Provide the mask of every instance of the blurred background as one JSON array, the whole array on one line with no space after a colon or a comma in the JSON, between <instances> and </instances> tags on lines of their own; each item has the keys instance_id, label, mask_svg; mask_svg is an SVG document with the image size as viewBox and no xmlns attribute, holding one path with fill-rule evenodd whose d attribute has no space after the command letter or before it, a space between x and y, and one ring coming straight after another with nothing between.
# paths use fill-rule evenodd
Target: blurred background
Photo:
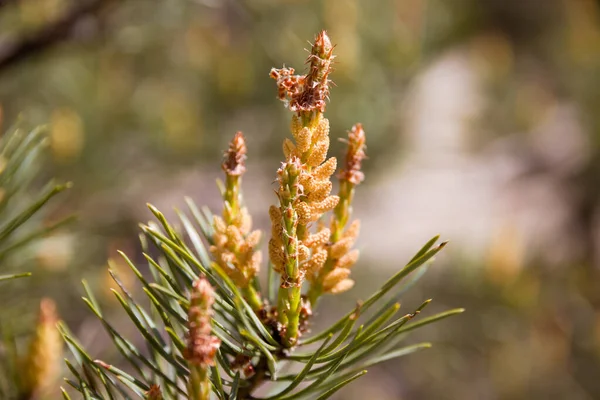
<instances>
[{"instance_id":1,"label":"blurred background","mask_svg":"<svg viewBox=\"0 0 600 400\"><path fill-rule=\"evenodd\" d=\"M285 65L302 69L308 43L319 29L327 29L337 47L333 89L327 111L333 138L341 137L356 122L363 122L368 140L367 180L358 189L354 215L362 220L361 259L353 273L360 285L345 295L324 303L318 318L332 318L373 291L437 232L452 242L402 304L408 312L426 298L434 298L434 309L465 307L468 312L422 330L414 340L433 340L434 348L372 369L367 376L341 393L342 399L600 399L600 1L592 0L71 0L0 0L0 99L5 127L21 113L28 122L50 124L50 150L45 173L76 184L64 201L48 218L78 212L79 223L41 242L18 262L28 264L36 274L29 281L15 284L17 296L1 310L25 333L43 295L57 300L59 313L86 344L94 344L99 355L113 351L95 338L91 315L80 300L82 276L88 279L107 307L115 307L105 263L120 249L138 255L137 223L151 218L144 205L149 201L165 211L182 206L185 194L217 211L220 207L215 179L219 177L221 153L236 130L243 130L249 143L249 171L244 180L245 198L257 225L267 227L267 205L276 201L271 190L290 116L277 99L275 84L268 76L269 68ZM331 153L340 155L343 145L334 140Z\"/></svg>"}]
</instances>

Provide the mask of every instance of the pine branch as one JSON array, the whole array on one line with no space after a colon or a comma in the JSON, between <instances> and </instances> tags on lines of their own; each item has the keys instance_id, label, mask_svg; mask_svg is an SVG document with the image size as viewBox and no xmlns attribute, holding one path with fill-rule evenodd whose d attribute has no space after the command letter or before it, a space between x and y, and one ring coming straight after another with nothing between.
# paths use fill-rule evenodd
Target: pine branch
<instances>
[{"instance_id":1,"label":"pine branch","mask_svg":"<svg viewBox=\"0 0 600 400\"><path fill-rule=\"evenodd\" d=\"M187 198L188 211L176 210L178 222L171 222L155 206L147 205L156 220L141 225L141 241L149 275L141 273L142 268L123 253L122 258L137 278L137 292L126 286L111 267L111 274L119 289L113 291L122 309L136 328L149 350L149 354L139 349L106 318L86 283L84 301L101 323L128 367L121 368L98 359L82 346L63 323L59 328L74 357L66 363L73 374L66 382L85 398L98 399L125 398L206 400L210 397L209 390L221 400L278 400L325 399L364 374L369 366L429 348L431 344L402 345L409 332L462 312L457 308L421 319L429 300L405 314L399 314L401 295L416 283L446 243L434 237L377 291L322 332L305 338L312 315L311 302L301 295L306 278L314 290L314 299L351 289L350 269L357 256L351 248L358 231L354 223L348 224L354 188L362 179L361 162L364 157L364 132L359 124L350 133L345 167L338 178L346 183L339 196L331 196L331 177L335 171L335 158L327 158L329 123L323 116L329 91L328 84L333 47L323 31L317 37L309 59L310 71L304 76L293 75L293 69L273 70L271 74L277 81L281 98L293 113L291 130L295 140L284 142L285 161L278 172L277 205L271 206L272 236L269 242L269 287L262 293L256 284L258 235L252 231L250 217L242 204L241 176L245 169L246 143L242 133L235 134L223 164L227 182L219 185L223 199L223 213L218 217ZM335 215L330 230L323 222L329 211ZM271 393L261 398L256 395L257 389L263 387ZM295 372L281 376L283 366ZM271 289L279 285L277 296Z\"/></svg>"},{"instance_id":2,"label":"pine branch","mask_svg":"<svg viewBox=\"0 0 600 400\"><path fill-rule=\"evenodd\" d=\"M55 196L68 188L71 184L59 185L50 181L40 193L32 194L31 183L40 173L40 157L47 146L47 141L43 127L26 132L18 123L0 138L0 222L0 269L4 270L6 257L18 254L26 246L58 229L72 219L68 219L46 226L40 226L39 216L41 212ZM43 299L40 305L39 320L33 328L34 332L30 342L27 354L21 354L16 345L17 340L10 330L12 321L2 321L2 340L0 344L0 398L16 398L26 400L46 396L58 377L62 358L62 340L55 328L57 318L54 303L49 299ZM2 281L30 276L30 272L17 272L0 276L1 289L7 296L16 295L10 292L10 285Z\"/></svg>"},{"instance_id":3,"label":"pine branch","mask_svg":"<svg viewBox=\"0 0 600 400\"><path fill-rule=\"evenodd\" d=\"M29 230L27 226L53 198L71 186L71 184L57 184L50 181L41 192L33 196L31 194L30 183L39 172L39 159L47 144L44 127L39 127L27 133L17 124L8 131L0 140L0 216L2 216L0 224L0 261L7 256L36 240L47 235L63 226L74 218L68 218L46 227L39 227ZM15 277L27 276L27 273L17 273Z\"/></svg>"}]
</instances>

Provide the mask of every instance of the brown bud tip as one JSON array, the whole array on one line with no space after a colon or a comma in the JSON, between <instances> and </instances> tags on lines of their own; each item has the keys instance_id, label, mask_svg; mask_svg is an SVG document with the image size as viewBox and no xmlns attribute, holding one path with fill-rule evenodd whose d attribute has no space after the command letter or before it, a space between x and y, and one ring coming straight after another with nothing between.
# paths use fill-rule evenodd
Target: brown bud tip
<instances>
[{"instance_id":1,"label":"brown bud tip","mask_svg":"<svg viewBox=\"0 0 600 400\"><path fill-rule=\"evenodd\" d=\"M238 131L231 141L228 150L224 154L224 160L222 164L222 167L226 174L234 176L240 176L246 171L245 164L247 150L245 138L241 131Z\"/></svg>"},{"instance_id":2,"label":"brown bud tip","mask_svg":"<svg viewBox=\"0 0 600 400\"><path fill-rule=\"evenodd\" d=\"M40 303L40 311L39 318L41 323L48 325L54 326L58 320L56 308L54 301L48 298L43 298Z\"/></svg>"},{"instance_id":3,"label":"brown bud tip","mask_svg":"<svg viewBox=\"0 0 600 400\"><path fill-rule=\"evenodd\" d=\"M361 169L362 161L366 156L365 152L366 142L366 137L361 123L356 123L348 134L347 145L348 145L344 168L340 171L340 178L348 181L356 185L360 183L364 180L364 175Z\"/></svg>"},{"instance_id":4,"label":"brown bud tip","mask_svg":"<svg viewBox=\"0 0 600 400\"><path fill-rule=\"evenodd\" d=\"M316 35L314 43L312 49L311 54L323 59L331 58L333 50L333 46L327 33L324 29Z\"/></svg>"},{"instance_id":5,"label":"brown bud tip","mask_svg":"<svg viewBox=\"0 0 600 400\"><path fill-rule=\"evenodd\" d=\"M161 391L160 386L156 384L155 384L150 387L150 388L145 394L145 399L148 400L163 400L162 392Z\"/></svg>"},{"instance_id":6,"label":"brown bud tip","mask_svg":"<svg viewBox=\"0 0 600 400\"><path fill-rule=\"evenodd\" d=\"M186 351L185 357L191 364L200 366L204 368L214 365L214 357L220 345L220 340L212 335L212 323L211 318L213 314L212 306L214 303L214 290L206 278L202 277L194 281L190 298L190 307L188 313L188 345Z\"/></svg>"},{"instance_id":7,"label":"brown bud tip","mask_svg":"<svg viewBox=\"0 0 600 400\"><path fill-rule=\"evenodd\" d=\"M200 308L205 311L212 316L212 306L214 303L214 290L208 281L205 277L200 277L193 283L191 296L190 299L190 308L196 307Z\"/></svg>"},{"instance_id":8,"label":"brown bud tip","mask_svg":"<svg viewBox=\"0 0 600 400\"><path fill-rule=\"evenodd\" d=\"M329 86L330 82L328 76L332 69L331 65L334 58L333 51L334 48L329 37L325 31L321 31L316 37L307 61L309 65L309 72L305 75L293 75L294 70L290 68L276 69L271 69L270 76L277 81L278 91L279 97L291 111L302 112L325 111L326 102L329 97Z\"/></svg>"}]
</instances>

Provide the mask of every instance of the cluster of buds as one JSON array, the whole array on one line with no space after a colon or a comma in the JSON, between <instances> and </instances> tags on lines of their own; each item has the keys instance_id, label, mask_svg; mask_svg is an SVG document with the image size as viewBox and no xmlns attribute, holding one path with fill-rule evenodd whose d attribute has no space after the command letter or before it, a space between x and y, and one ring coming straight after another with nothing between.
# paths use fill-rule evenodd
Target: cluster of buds
<instances>
[{"instance_id":1,"label":"cluster of buds","mask_svg":"<svg viewBox=\"0 0 600 400\"><path fill-rule=\"evenodd\" d=\"M212 322L214 298L214 290L204 277L198 279L194 282L190 298L190 304L188 312L188 320L189 328L187 346L185 357L191 364L205 368L214 365L214 358L220 344L220 340L212 335Z\"/></svg>"},{"instance_id":2,"label":"cluster of buds","mask_svg":"<svg viewBox=\"0 0 600 400\"><path fill-rule=\"evenodd\" d=\"M23 368L24 379L22 392L27 394L31 398L44 398L49 395L49 391L53 388L60 374L63 354L63 341L56 327L58 320L55 303L49 299L42 299L40 306L39 317L34 336L30 344L29 351L25 360Z\"/></svg>"},{"instance_id":3,"label":"cluster of buds","mask_svg":"<svg viewBox=\"0 0 600 400\"><path fill-rule=\"evenodd\" d=\"M366 156L365 152L366 144L366 136L361 124L355 124L348 133L347 146L347 150L344 167L340 172L339 177L341 181L346 181L353 185L359 185L364 179L364 174L361 169L363 160Z\"/></svg>"},{"instance_id":4,"label":"cluster of buds","mask_svg":"<svg viewBox=\"0 0 600 400\"><path fill-rule=\"evenodd\" d=\"M279 98L286 103L289 109L296 112L308 112L317 111L323 113L329 96L329 85L331 82L327 77L332 70L332 66L334 57L333 52L334 47L325 31L323 31L318 34L312 47L311 53L306 62L310 65L308 74L304 75L294 75L294 68L271 69L270 76L276 80L279 92Z\"/></svg>"},{"instance_id":5,"label":"cluster of buds","mask_svg":"<svg viewBox=\"0 0 600 400\"><path fill-rule=\"evenodd\" d=\"M342 235L340 239L336 242L330 241L328 249L327 259L322 268L307 276L312 285L320 285L323 293L339 294L348 290L354 286L354 281L349 278L350 272L350 268L358 261L359 251L355 249L351 250L358 235L360 225L359 220L355 220L350 226ZM310 302L314 303L312 298Z\"/></svg>"},{"instance_id":6,"label":"cluster of buds","mask_svg":"<svg viewBox=\"0 0 600 400\"><path fill-rule=\"evenodd\" d=\"M190 370L190 375L188 383L188 392L190 400L210 400L211 385L208 371L210 367L216 365L214 360L220 344L220 340L216 337L212 335L212 323L214 296L214 290L205 278L201 277L194 282L190 298L190 304L188 312L188 325L189 331L187 337L187 347L183 355L188 362Z\"/></svg>"},{"instance_id":7,"label":"cluster of buds","mask_svg":"<svg viewBox=\"0 0 600 400\"><path fill-rule=\"evenodd\" d=\"M280 98L294 114L291 125L291 130L294 140L286 139L283 145L285 160L278 172L278 206L271 206L272 235L269 245L269 255L276 271L281 274L281 283L278 300L278 317L285 346L293 346L297 341L301 316L309 305L304 302L301 295L302 284L306 278L320 277L326 281L325 286L329 292L340 292L348 288L347 275L339 280L340 273L331 268L327 273L323 273L332 254L332 230L320 222L324 214L339 207L340 197L331 195L332 186L331 177L336 169L336 158L326 158L330 143L329 132L329 121L322 116L329 93L329 75L334 57L331 43L326 33L321 31L317 36L307 61L310 65L309 72L304 76L293 75L293 68L273 69L270 74L277 82ZM350 259L354 254L344 245L355 238L355 231L349 230L342 243L334 248L333 253L337 258L334 264L348 268L355 260Z\"/></svg>"},{"instance_id":8,"label":"cluster of buds","mask_svg":"<svg viewBox=\"0 0 600 400\"><path fill-rule=\"evenodd\" d=\"M262 259L261 252L256 250L262 234L259 230L251 231L252 221L246 207L242 206L241 185L241 178L245 171L245 162L247 150L244 135L238 131L230 143L229 149L225 153L222 168L226 175L226 180L223 194L224 206L222 217L215 215L213 223L214 233L212 238L213 242L210 251L219 265L235 283L239 287L245 292L247 299L256 310L262 306L257 294L252 288L251 283L259 270Z\"/></svg>"},{"instance_id":9,"label":"cluster of buds","mask_svg":"<svg viewBox=\"0 0 600 400\"><path fill-rule=\"evenodd\" d=\"M359 256L359 250L351 250L359 234L360 220L355 220L347 227L351 212L351 206L354 195L354 187L364 180L364 175L361 169L362 162L365 157L365 134L361 124L356 124L348 134L346 155L344 165L338 176L340 185L338 196L340 200L334 209L334 213L331 223L331 234L328 249L327 260L325 266L306 278L312 283L308 297L313 305L322 293L330 293L335 294L343 292L353 287L354 281L349 279L350 269L356 262Z\"/></svg>"},{"instance_id":10,"label":"cluster of buds","mask_svg":"<svg viewBox=\"0 0 600 400\"><path fill-rule=\"evenodd\" d=\"M269 255L276 271L282 275L285 287L301 285L305 274L312 274L323 266L327 257L326 245L329 240L330 232L328 228L320 226L317 232L311 234L308 229L310 224L319 220L323 214L334 209L339 201L339 197L330 195L332 188L331 177L335 171L337 162L335 156L326 160L329 143L329 124L327 119L320 117L314 128L303 127L298 116L294 116L292 122L292 133L295 139L295 143L288 139L284 143L284 154L287 160L278 171L278 180L279 186L277 190L280 206L271 206L270 215L272 226L272 235L269 245Z\"/></svg>"}]
</instances>

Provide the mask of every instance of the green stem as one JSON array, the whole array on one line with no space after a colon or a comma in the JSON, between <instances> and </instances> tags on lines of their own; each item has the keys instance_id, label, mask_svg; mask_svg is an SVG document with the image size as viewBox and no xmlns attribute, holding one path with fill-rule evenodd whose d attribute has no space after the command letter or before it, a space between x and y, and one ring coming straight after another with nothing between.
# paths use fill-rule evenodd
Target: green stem
<instances>
[{"instance_id":1,"label":"green stem","mask_svg":"<svg viewBox=\"0 0 600 400\"><path fill-rule=\"evenodd\" d=\"M280 287L278 293L278 322L283 326L287 327L288 321L288 316L287 309L288 311L287 298L287 289L283 287Z\"/></svg>"},{"instance_id":2,"label":"green stem","mask_svg":"<svg viewBox=\"0 0 600 400\"><path fill-rule=\"evenodd\" d=\"M289 288L288 293L288 316L287 329L285 337L285 344L287 347L291 347L295 345L299 336L299 332L301 304L301 285Z\"/></svg>"},{"instance_id":3,"label":"green stem","mask_svg":"<svg viewBox=\"0 0 600 400\"><path fill-rule=\"evenodd\" d=\"M238 176L227 175L226 178L225 192L223 195L224 201L226 206L223 213L223 216L226 224L229 225L233 224L235 220L235 217L239 214L240 210L241 197L240 190L240 177Z\"/></svg>"},{"instance_id":4,"label":"green stem","mask_svg":"<svg viewBox=\"0 0 600 400\"><path fill-rule=\"evenodd\" d=\"M298 338L299 310L297 306L300 302L301 276L298 261L297 247L298 239L297 233L298 217L294 208L294 204L298 195L297 181L300 171L300 166L292 163L288 163L283 172L282 181L282 190L280 194L280 204L283 220L283 236L284 250L286 262L284 268L281 285L278 296L278 318L280 323L286 327L283 337L285 347L290 347L294 345Z\"/></svg>"},{"instance_id":5,"label":"green stem","mask_svg":"<svg viewBox=\"0 0 600 400\"><path fill-rule=\"evenodd\" d=\"M199 366L193 366L190 371L190 376L188 384L188 392L189 400L210 400L211 386L207 369Z\"/></svg>"}]
</instances>

